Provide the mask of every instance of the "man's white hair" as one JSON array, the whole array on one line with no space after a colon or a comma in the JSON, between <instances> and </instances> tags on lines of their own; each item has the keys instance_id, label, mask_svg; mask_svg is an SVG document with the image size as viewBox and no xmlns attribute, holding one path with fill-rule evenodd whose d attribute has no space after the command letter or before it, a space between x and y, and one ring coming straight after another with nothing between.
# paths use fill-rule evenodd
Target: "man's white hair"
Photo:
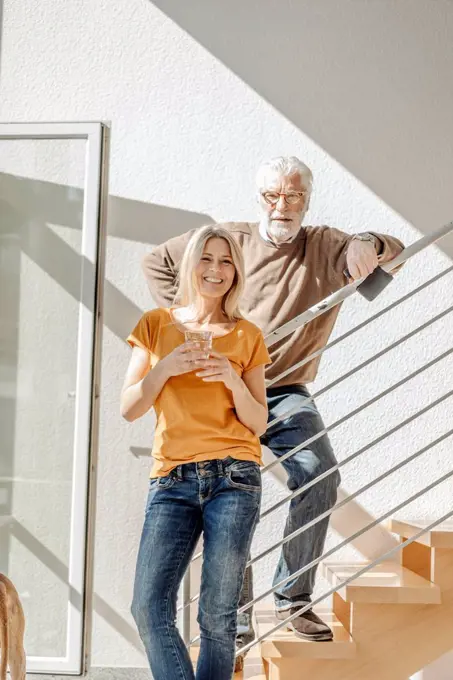
<instances>
[{"instance_id":1,"label":"man's white hair","mask_svg":"<svg viewBox=\"0 0 453 680\"><path fill-rule=\"evenodd\" d=\"M296 156L280 156L263 163L258 170L256 180L258 188L262 190L265 186L266 176L270 173L277 174L281 176L287 176L295 174L299 174L303 184L307 191L311 192L313 180L313 176L310 168L301 161Z\"/></svg>"}]
</instances>

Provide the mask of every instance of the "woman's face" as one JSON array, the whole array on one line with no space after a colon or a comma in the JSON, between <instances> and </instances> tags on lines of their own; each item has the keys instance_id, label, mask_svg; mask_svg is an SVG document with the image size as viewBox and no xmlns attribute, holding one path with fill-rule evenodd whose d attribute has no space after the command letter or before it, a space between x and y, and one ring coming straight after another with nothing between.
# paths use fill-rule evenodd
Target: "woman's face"
<instances>
[{"instance_id":1,"label":"woman's face","mask_svg":"<svg viewBox=\"0 0 453 680\"><path fill-rule=\"evenodd\" d=\"M199 291L202 296L212 298L222 298L230 289L233 283L236 271L233 261L229 244L225 239L217 237L212 237L206 242L202 256L195 270Z\"/></svg>"}]
</instances>

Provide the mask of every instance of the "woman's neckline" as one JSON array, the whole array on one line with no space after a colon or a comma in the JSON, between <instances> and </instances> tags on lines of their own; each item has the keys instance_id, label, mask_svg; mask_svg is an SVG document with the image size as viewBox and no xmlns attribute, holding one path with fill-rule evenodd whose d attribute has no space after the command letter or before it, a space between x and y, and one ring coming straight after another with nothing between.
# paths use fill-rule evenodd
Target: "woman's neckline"
<instances>
[{"instance_id":1,"label":"woman's neckline","mask_svg":"<svg viewBox=\"0 0 453 680\"><path fill-rule=\"evenodd\" d=\"M185 330L191 330L189 329L184 329L174 316L172 310L177 308L169 307L171 308L166 308L171 321L178 332L184 337ZM221 335L213 335L213 340L220 339L228 336L232 334L237 328L241 320L237 320L233 328L227 332ZM203 329L198 329L201 330Z\"/></svg>"}]
</instances>

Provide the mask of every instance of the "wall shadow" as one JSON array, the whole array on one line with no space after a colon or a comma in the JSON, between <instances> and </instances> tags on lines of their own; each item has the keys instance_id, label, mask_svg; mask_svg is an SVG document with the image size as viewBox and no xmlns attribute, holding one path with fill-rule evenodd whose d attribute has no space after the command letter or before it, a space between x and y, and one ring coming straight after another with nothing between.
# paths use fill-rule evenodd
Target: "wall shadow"
<instances>
[{"instance_id":1,"label":"wall shadow","mask_svg":"<svg viewBox=\"0 0 453 680\"><path fill-rule=\"evenodd\" d=\"M452 187L453 183L453 136L451 124L453 105L453 4L447 0L400 0L396 2L358 2L354 0L298 0L241 1L200 0L184 3L179 0L152 0L152 4L164 13L253 89L401 215L423 233L428 233L453 219ZM441 249L453 257L453 236L448 236L439 243Z\"/></svg>"},{"instance_id":2,"label":"wall shadow","mask_svg":"<svg viewBox=\"0 0 453 680\"><path fill-rule=\"evenodd\" d=\"M68 580L69 576L68 567L50 550L20 523L13 518L9 525L11 534L23 545L63 583L68 586L69 594L68 599L77 610L81 611L83 604L82 594L69 586ZM145 655L142 643L135 628L122 617L101 597L94 593L93 598L93 609L100 616L117 632L137 650Z\"/></svg>"},{"instance_id":3,"label":"wall shadow","mask_svg":"<svg viewBox=\"0 0 453 680\"><path fill-rule=\"evenodd\" d=\"M19 238L21 251L25 253L75 299L80 301L81 277L81 256L48 225L57 225L80 230L82 222L81 212L83 208L83 189L0 173L0 211L2 215L2 231ZM208 215L128 199L116 196L109 196L107 236L144 243L143 255L150 245L156 245L172 237L213 221ZM106 279L104 286L104 323L120 340L125 338L143 311L110 281ZM137 261L137 280L140 285L146 285ZM83 265L94 275L93 266L87 261Z\"/></svg>"},{"instance_id":4,"label":"wall shadow","mask_svg":"<svg viewBox=\"0 0 453 680\"><path fill-rule=\"evenodd\" d=\"M156 245L189 230L213 222L209 215L139 201L113 195L109 195L108 206L107 237L116 237L151 245ZM83 188L21 177L6 173L0 173L2 193L11 199L11 204L19 205L23 221L30 225L40 224L54 224L80 230L82 222L83 198Z\"/></svg>"}]
</instances>

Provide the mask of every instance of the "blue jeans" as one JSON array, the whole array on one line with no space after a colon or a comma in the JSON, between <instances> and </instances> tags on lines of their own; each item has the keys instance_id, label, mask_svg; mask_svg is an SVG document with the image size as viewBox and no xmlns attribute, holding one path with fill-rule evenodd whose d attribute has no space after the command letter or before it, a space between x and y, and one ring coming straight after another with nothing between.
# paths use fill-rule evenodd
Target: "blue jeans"
<instances>
[{"instance_id":1,"label":"blue jeans","mask_svg":"<svg viewBox=\"0 0 453 680\"><path fill-rule=\"evenodd\" d=\"M314 402L302 404L311 395L305 386L295 385L267 389L267 400L269 411L268 422L298 406L296 413L279 422L263 435L261 442L272 450L278 458L324 429L324 424ZM341 475L336 471L291 501L284 533L284 538L335 505ZM325 518L306 531L284 544L274 577L274 585L311 562L322 554L330 518ZM288 475L287 486L292 493L337 463L327 435L326 434L281 463ZM303 606L310 602L314 586L317 568L316 566L277 589L274 594L275 607L281 611ZM238 617L238 646L242 646L254 639L251 608ZM240 600L240 607L253 600L253 588L251 568L247 568Z\"/></svg>"},{"instance_id":2,"label":"blue jeans","mask_svg":"<svg viewBox=\"0 0 453 680\"><path fill-rule=\"evenodd\" d=\"M136 568L132 612L146 650L154 680L230 680L233 674L237 623L237 609L252 537L259 517L261 494L261 477L257 463L227 458L178 466L168 476L151 480ZM178 588L192 557L201 532L204 538L204 547L198 620L202 642L195 676L188 651L175 625Z\"/></svg>"}]
</instances>

